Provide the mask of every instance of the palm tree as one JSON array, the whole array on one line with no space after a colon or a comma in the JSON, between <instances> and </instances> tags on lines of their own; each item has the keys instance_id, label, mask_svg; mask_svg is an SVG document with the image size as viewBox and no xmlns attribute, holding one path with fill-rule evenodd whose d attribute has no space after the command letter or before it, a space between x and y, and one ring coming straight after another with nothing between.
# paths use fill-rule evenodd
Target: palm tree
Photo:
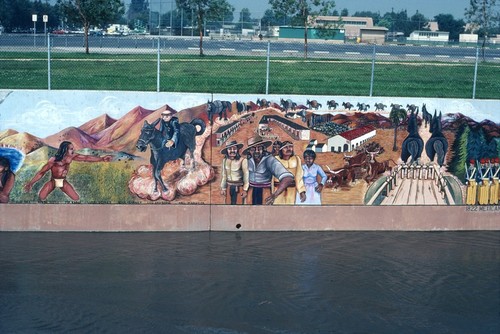
<instances>
[{"instance_id":1,"label":"palm tree","mask_svg":"<svg viewBox=\"0 0 500 334\"><path fill-rule=\"evenodd\" d=\"M405 109L401 108L392 108L390 114L389 113L389 118L394 127L394 134L393 151L397 151L398 150L397 143L397 131L399 126L403 120L407 118L407 113Z\"/></svg>"}]
</instances>

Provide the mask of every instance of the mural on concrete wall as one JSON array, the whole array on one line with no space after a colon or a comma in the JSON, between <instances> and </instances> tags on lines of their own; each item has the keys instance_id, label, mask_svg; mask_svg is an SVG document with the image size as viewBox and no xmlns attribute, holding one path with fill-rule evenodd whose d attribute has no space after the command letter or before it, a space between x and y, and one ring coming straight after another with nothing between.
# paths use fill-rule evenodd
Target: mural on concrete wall
<instances>
[{"instance_id":1,"label":"mural on concrete wall","mask_svg":"<svg viewBox=\"0 0 500 334\"><path fill-rule=\"evenodd\" d=\"M498 101L409 98L391 98L304 96L267 96L121 92L56 91L0 91L0 203L64 203L159 204L299 205L498 205L499 187L500 118Z\"/></svg>"}]
</instances>

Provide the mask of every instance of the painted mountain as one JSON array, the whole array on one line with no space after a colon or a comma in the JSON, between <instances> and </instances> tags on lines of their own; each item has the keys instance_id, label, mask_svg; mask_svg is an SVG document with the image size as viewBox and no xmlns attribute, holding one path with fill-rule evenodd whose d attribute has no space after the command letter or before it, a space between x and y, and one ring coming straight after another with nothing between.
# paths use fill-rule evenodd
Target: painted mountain
<instances>
[{"instance_id":1,"label":"painted mountain","mask_svg":"<svg viewBox=\"0 0 500 334\"><path fill-rule=\"evenodd\" d=\"M467 125L474 130L478 128L482 128L486 136L490 138L496 138L500 137L500 125L493 122L489 120L485 120L478 122L460 113L454 114L447 114L445 118L443 118L443 130L457 131L462 125Z\"/></svg>"},{"instance_id":2,"label":"painted mountain","mask_svg":"<svg viewBox=\"0 0 500 334\"><path fill-rule=\"evenodd\" d=\"M168 105L165 105L160 108L153 111L138 107L135 108L115 122L114 124L95 135L101 137L96 144L96 148L105 150L120 151L126 152L131 154L136 151L135 145L140 135L144 122L152 123L161 117L161 113L167 109L177 114L180 122L189 122L195 117L200 118L207 122L207 117L205 111L205 106L201 106L193 108L186 109L179 113Z\"/></svg>"},{"instance_id":3,"label":"painted mountain","mask_svg":"<svg viewBox=\"0 0 500 334\"><path fill-rule=\"evenodd\" d=\"M0 145L15 147L21 150L26 154L36 150L44 146L44 142L39 138L30 134L25 132L21 133L12 130L8 130L7 133L11 133L11 134L0 139Z\"/></svg>"},{"instance_id":4,"label":"painted mountain","mask_svg":"<svg viewBox=\"0 0 500 334\"><path fill-rule=\"evenodd\" d=\"M181 122L188 122L194 118L200 118L208 122L205 104L185 109L178 113L167 104L155 110L149 110L139 106L135 107L119 119L115 119L105 114L88 121L78 127L72 126L43 139L38 138L28 133L19 133L14 130L4 130L0 132L0 144L21 148L27 154L45 146L57 148L62 140L72 141L77 150L85 148L108 151L123 152L130 154L136 154L135 145L145 121L151 123L160 118L162 111L167 109L176 112ZM352 128L370 124L376 128L391 128L391 123L387 118L376 113L366 113L356 112L343 114L339 113L324 120L348 125ZM482 127L487 135L491 137L499 137L500 131L500 125L489 121L476 122L470 118L460 114L452 114L443 119L443 130L455 131L464 123L472 127ZM272 108L277 114L282 112L271 107L268 111Z\"/></svg>"},{"instance_id":5,"label":"painted mountain","mask_svg":"<svg viewBox=\"0 0 500 334\"><path fill-rule=\"evenodd\" d=\"M43 140L46 145L57 148L62 141L68 141L72 142L76 150L87 147L96 148L95 143L96 145L97 140L95 138L76 127L69 127L53 135L47 137Z\"/></svg>"},{"instance_id":6,"label":"painted mountain","mask_svg":"<svg viewBox=\"0 0 500 334\"><path fill-rule=\"evenodd\" d=\"M18 133L19 132L11 129L7 129L7 130L0 131L0 140L2 140L2 139Z\"/></svg>"},{"instance_id":7,"label":"painted mountain","mask_svg":"<svg viewBox=\"0 0 500 334\"><path fill-rule=\"evenodd\" d=\"M138 137L137 130L133 130L141 124L143 120L155 114L159 117L162 111L169 107L168 106L164 106L154 111L143 108L139 106L130 111L115 122L110 126L104 129L100 132L94 135L98 140L95 147L102 149L108 149L116 151L125 151L129 152L133 147Z\"/></svg>"},{"instance_id":8,"label":"painted mountain","mask_svg":"<svg viewBox=\"0 0 500 334\"><path fill-rule=\"evenodd\" d=\"M113 118L106 114L104 114L85 123L78 128L89 135L94 136L109 127L113 125L117 120Z\"/></svg>"},{"instance_id":9,"label":"painted mountain","mask_svg":"<svg viewBox=\"0 0 500 334\"><path fill-rule=\"evenodd\" d=\"M109 127L117 121L108 115L104 114L85 123L79 127L70 127L63 130L44 139L45 144L52 147L58 147L62 141L67 140L72 142L77 150L87 147L92 148L96 148L96 144L98 140L97 134Z\"/></svg>"}]
</instances>

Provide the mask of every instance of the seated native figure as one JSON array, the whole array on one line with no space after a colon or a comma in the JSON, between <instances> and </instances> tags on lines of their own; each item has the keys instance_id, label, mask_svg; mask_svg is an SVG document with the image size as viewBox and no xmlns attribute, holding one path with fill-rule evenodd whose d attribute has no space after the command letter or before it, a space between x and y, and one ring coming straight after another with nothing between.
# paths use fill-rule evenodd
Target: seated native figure
<instances>
[{"instance_id":1,"label":"seated native figure","mask_svg":"<svg viewBox=\"0 0 500 334\"><path fill-rule=\"evenodd\" d=\"M179 121L177 117L173 116L175 113L175 111L167 109L161 113L161 118L160 118L151 124L155 127L159 122L160 124L159 130L163 136L162 146L169 148L173 148L177 147L179 134Z\"/></svg>"}]
</instances>

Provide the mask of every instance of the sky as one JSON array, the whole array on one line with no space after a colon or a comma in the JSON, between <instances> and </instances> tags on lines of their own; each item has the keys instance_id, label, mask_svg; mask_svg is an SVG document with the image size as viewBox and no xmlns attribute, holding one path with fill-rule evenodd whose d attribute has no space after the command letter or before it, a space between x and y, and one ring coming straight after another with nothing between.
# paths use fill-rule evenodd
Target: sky
<instances>
[{"instance_id":1,"label":"sky","mask_svg":"<svg viewBox=\"0 0 500 334\"><path fill-rule=\"evenodd\" d=\"M335 8L339 11L347 7L349 14L353 14L357 11L367 11L378 12L382 15L394 9L395 12L399 12L406 9L409 17L415 14L417 10L425 16L430 19L439 14L452 14L455 19L463 19L465 9L469 4L469 0L378 0L335 0L336 5ZM269 0L228 0L229 3L235 7L235 14L240 12L241 8L248 8L252 14L252 18L261 18L266 9L270 9Z\"/></svg>"},{"instance_id":2,"label":"sky","mask_svg":"<svg viewBox=\"0 0 500 334\"><path fill-rule=\"evenodd\" d=\"M113 118L118 119L137 106L152 110L156 110L166 104L178 111L201 105L211 98L232 101L255 101L263 96L256 94L217 94L213 96L207 93L132 92L128 91L104 91L24 90L13 91L5 90L0 90L0 131L11 129L21 132L27 132L38 137L43 138L56 133L70 126L80 126L91 119L107 114ZM451 113L461 113L479 122L486 119L500 124L499 104L498 100L437 99L433 98L397 97L356 97L357 102L370 104L379 103L389 105L396 100L400 104L405 105L410 104L421 105L425 103L428 109L442 111L444 115ZM265 97L271 101L277 102L282 98L295 100L305 104L306 99L316 99L326 105L325 101L332 98L332 96L273 95L272 95ZM334 96L336 101L347 101L352 100L353 96Z\"/></svg>"},{"instance_id":3,"label":"sky","mask_svg":"<svg viewBox=\"0 0 500 334\"><path fill-rule=\"evenodd\" d=\"M335 0L336 5L335 8L339 11L346 7L351 15L358 11L367 11L378 12L382 15L393 9L396 13L406 9L409 17L415 14L417 10L425 16L430 19L439 14L452 14L455 19L463 19L465 8L469 6L469 0L376 0ZM242 8L248 8L252 14L251 17L255 19L261 18L266 10L272 8L269 4L269 0L227 0L235 9L234 16L236 17ZM175 0L149 0L151 7L158 6L161 2L163 10L168 10L173 4L175 8ZM123 0L125 4L129 4L131 0ZM57 0L50 0L54 4Z\"/></svg>"}]
</instances>

